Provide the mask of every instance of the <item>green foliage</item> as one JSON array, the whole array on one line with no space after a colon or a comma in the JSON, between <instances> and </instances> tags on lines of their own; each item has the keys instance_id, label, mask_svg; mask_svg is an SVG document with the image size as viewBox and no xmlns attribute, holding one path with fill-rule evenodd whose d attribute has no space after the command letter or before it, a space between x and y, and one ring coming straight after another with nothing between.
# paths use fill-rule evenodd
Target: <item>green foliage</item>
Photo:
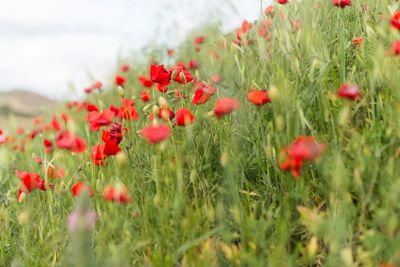
<instances>
[{"instance_id":1,"label":"green foliage","mask_svg":"<svg viewBox=\"0 0 400 267\"><path fill-rule=\"evenodd\" d=\"M238 46L232 43L234 34L223 35L214 27L203 28L192 35L206 35L207 41L196 54L191 37L176 52L176 58L185 62L196 58L202 67L193 74L208 83L212 74L220 74L223 78L216 95L205 105L195 106L190 103L193 87L173 85L165 96L173 110L188 106L196 116L196 124L183 128L175 127L167 145L150 145L136 132L149 123L144 110L145 106L138 97L141 89L136 76L148 74L148 65L134 64L128 75L125 97L134 98L140 115L139 121L123 121L128 130L121 145L127 157L127 166L118 166L116 158L109 158L103 167L92 165L89 153L78 154L57 150L51 156L43 154L42 143L54 133L47 133L26 144L24 152L13 152L8 148L0 148L1 199L0 214L0 259L1 265L46 266L67 265L77 253L70 253L71 238L67 226L67 215L74 211L79 201L68 191L78 178L90 185L96 193L89 203L97 214L95 229L85 233L86 250L93 254L93 266L310 266L377 266L382 263L400 264L400 122L397 117L400 106L400 75L398 58L385 55L393 40L400 38L400 33L389 26L389 19L399 3L387 0L354 0L352 6L344 9L336 8L328 1L305 0L276 7L270 32L272 39L267 41L257 35L257 23L247 36L256 41L251 45ZM303 166L301 178L297 179L279 169L279 151L301 135L312 135L326 146L320 161ZM66 171L65 178L53 181L56 185L54 191L33 191L23 203L18 203L15 197L18 186L15 170L38 172L44 178L46 165L39 166L32 160L36 154ZM102 194L105 185L121 182L127 186L134 200L130 205L120 205L103 201ZM223 96L238 98L242 104L239 110L219 121L208 114L216 100ZM101 140L101 132L90 132L83 112L67 111L76 122L68 127L87 140L89 149ZM344 81L359 84L363 96L360 101L350 103L336 97L335 92ZM261 107L253 106L246 98L249 88L270 89L275 93L272 103ZM106 92L89 96L87 100L104 109L110 104L119 105L120 97L116 87L110 87ZM187 95L188 99L174 99L174 89L179 89ZM173 64L174 60L155 53L150 57ZM364 37L364 44L356 46L352 43L353 37ZM296 31L291 24L298 19L302 29ZM153 103L162 94L152 89Z\"/></svg>"}]
</instances>

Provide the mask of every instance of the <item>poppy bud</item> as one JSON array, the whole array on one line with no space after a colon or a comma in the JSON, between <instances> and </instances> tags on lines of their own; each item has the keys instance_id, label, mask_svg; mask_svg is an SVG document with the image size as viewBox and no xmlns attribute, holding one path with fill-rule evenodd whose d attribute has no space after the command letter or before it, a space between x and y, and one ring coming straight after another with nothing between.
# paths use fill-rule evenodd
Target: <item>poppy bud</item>
<instances>
[{"instance_id":1,"label":"poppy bud","mask_svg":"<svg viewBox=\"0 0 400 267\"><path fill-rule=\"evenodd\" d=\"M155 115L157 115L159 112L160 108L156 105L154 105L152 109L152 113Z\"/></svg>"},{"instance_id":2,"label":"poppy bud","mask_svg":"<svg viewBox=\"0 0 400 267\"><path fill-rule=\"evenodd\" d=\"M279 92L277 88L273 85L271 85L269 92L269 96L271 100L275 101L275 100L279 99Z\"/></svg>"},{"instance_id":3,"label":"poppy bud","mask_svg":"<svg viewBox=\"0 0 400 267\"><path fill-rule=\"evenodd\" d=\"M225 149L221 155L220 160L220 164L224 167L228 164L229 160L229 154L227 150Z\"/></svg>"},{"instance_id":4,"label":"poppy bud","mask_svg":"<svg viewBox=\"0 0 400 267\"><path fill-rule=\"evenodd\" d=\"M178 72L177 72L175 68L171 73L171 79L175 79L176 76Z\"/></svg>"},{"instance_id":5,"label":"poppy bud","mask_svg":"<svg viewBox=\"0 0 400 267\"><path fill-rule=\"evenodd\" d=\"M309 258L313 258L315 255L318 249L318 241L316 237L314 235L310 240L306 247L307 253Z\"/></svg>"},{"instance_id":6,"label":"poppy bud","mask_svg":"<svg viewBox=\"0 0 400 267\"><path fill-rule=\"evenodd\" d=\"M161 201L160 197L157 193L153 198L153 205L157 207L157 205L158 207Z\"/></svg>"},{"instance_id":7,"label":"poppy bud","mask_svg":"<svg viewBox=\"0 0 400 267\"><path fill-rule=\"evenodd\" d=\"M161 96L160 96L158 100L160 107L165 108L163 107L168 108L168 104L165 98Z\"/></svg>"},{"instance_id":8,"label":"poppy bud","mask_svg":"<svg viewBox=\"0 0 400 267\"><path fill-rule=\"evenodd\" d=\"M145 112L149 110L150 110L150 109L152 105L151 103L146 105L145 105L142 110Z\"/></svg>"},{"instance_id":9,"label":"poppy bud","mask_svg":"<svg viewBox=\"0 0 400 267\"><path fill-rule=\"evenodd\" d=\"M18 219L19 224L24 225L28 223L30 218L30 212L26 211L24 211L19 214L18 215L17 219Z\"/></svg>"},{"instance_id":10,"label":"poppy bud","mask_svg":"<svg viewBox=\"0 0 400 267\"><path fill-rule=\"evenodd\" d=\"M26 193L25 192L21 192L19 196L18 197L18 202L21 203L25 202L26 198Z\"/></svg>"},{"instance_id":11,"label":"poppy bud","mask_svg":"<svg viewBox=\"0 0 400 267\"><path fill-rule=\"evenodd\" d=\"M67 123L67 129L70 131L68 132L75 133L78 131L78 127L75 121L71 120L70 119Z\"/></svg>"},{"instance_id":12,"label":"poppy bud","mask_svg":"<svg viewBox=\"0 0 400 267\"><path fill-rule=\"evenodd\" d=\"M118 94L122 97L126 96L125 95L125 90L120 86L118 86Z\"/></svg>"},{"instance_id":13,"label":"poppy bud","mask_svg":"<svg viewBox=\"0 0 400 267\"><path fill-rule=\"evenodd\" d=\"M345 266L353 266L353 256L352 249L349 247L342 249L340 252L341 259Z\"/></svg>"},{"instance_id":14,"label":"poppy bud","mask_svg":"<svg viewBox=\"0 0 400 267\"><path fill-rule=\"evenodd\" d=\"M127 158L126 154L122 151L121 151L116 154L116 159L119 166L119 167L123 168L126 167L127 163Z\"/></svg>"},{"instance_id":15,"label":"poppy bud","mask_svg":"<svg viewBox=\"0 0 400 267\"><path fill-rule=\"evenodd\" d=\"M350 110L348 105L347 105L340 111L339 115L339 119L338 121L339 125L344 126L348 120L350 114Z\"/></svg>"}]
</instances>

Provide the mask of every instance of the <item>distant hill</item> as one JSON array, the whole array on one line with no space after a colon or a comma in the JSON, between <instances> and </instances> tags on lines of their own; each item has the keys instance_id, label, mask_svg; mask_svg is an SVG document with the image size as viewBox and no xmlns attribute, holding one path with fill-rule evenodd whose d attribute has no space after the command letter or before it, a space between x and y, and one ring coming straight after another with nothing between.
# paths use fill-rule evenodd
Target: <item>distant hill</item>
<instances>
[{"instance_id":1,"label":"distant hill","mask_svg":"<svg viewBox=\"0 0 400 267\"><path fill-rule=\"evenodd\" d=\"M42 113L46 109L50 108L56 104L56 102L42 95L35 93L23 90L14 90L7 92L0 92L0 115L6 116L12 114L17 116L32 117L36 116Z\"/></svg>"},{"instance_id":2,"label":"distant hill","mask_svg":"<svg viewBox=\"0 0 400 267\"><path fill-rule=\"evenodd\" d=\"M29 124L33 117L37 116L41 114L55 106L57 102L39 94L23 90L14 90L6 92L0 92L0 129L9 130L17 126L23 127ZM14 127L10 126L10 118L13 118L13 123Z\"/></svg>"}]
</instances>

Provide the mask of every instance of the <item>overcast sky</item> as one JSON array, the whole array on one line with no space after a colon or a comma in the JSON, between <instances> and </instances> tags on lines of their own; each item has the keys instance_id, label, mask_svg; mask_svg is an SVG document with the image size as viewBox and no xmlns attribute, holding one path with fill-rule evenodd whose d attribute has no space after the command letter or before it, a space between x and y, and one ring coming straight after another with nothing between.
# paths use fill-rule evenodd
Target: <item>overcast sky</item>
<instances>
[{"instance_id":1,"label":"overcast sky","mask_svg":"<svg viewBox=\"0 0 400 267\"><path fill-rule=\"evenodd\" d=\"M140 49L150 43L167 43L172 46L181 40L195 27L210 20L221 20L225 29L237 27L243 19L256 20L261 12L261 0L37 0L33 1L23 0L0 0L1 5L0 12L0 92L16 88L35 91L54 98L74 97L68 89L68 83L74 84L79 91L91 80L87 77L89 72L99 79L109 77L119 57L132 56L132 51ZM271 0L263 0L263 8ZM170 36L173 29L174 36Z\"/></svg>"}]
</instances>

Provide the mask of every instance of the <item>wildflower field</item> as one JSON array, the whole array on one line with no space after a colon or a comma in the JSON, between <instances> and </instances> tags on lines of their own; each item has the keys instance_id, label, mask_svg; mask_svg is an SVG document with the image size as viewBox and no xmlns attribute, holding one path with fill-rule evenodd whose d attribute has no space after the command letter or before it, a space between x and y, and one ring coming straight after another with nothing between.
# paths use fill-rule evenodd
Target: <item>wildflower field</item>
<instances>
[{"instance_id":1,"label":"wildflower field","mask_svg":"<svg viewBox=\"0 0 400 267\"><path fill-rule=\"evenodd\" d=\"M163 47L145 52L148 62L122 61L112 80L98 77L85 90L87 96L79 101L67 102L28 125L19 125L12 130L0 131L0 260L1 266L389 266L400 266L400 86L400 2L392 0L274 0L273 5L262 7L259 20L255 22L246 21L231 33L222 32L214 25L203 26L174 50Z\"/></svg>"}]
</instances>

